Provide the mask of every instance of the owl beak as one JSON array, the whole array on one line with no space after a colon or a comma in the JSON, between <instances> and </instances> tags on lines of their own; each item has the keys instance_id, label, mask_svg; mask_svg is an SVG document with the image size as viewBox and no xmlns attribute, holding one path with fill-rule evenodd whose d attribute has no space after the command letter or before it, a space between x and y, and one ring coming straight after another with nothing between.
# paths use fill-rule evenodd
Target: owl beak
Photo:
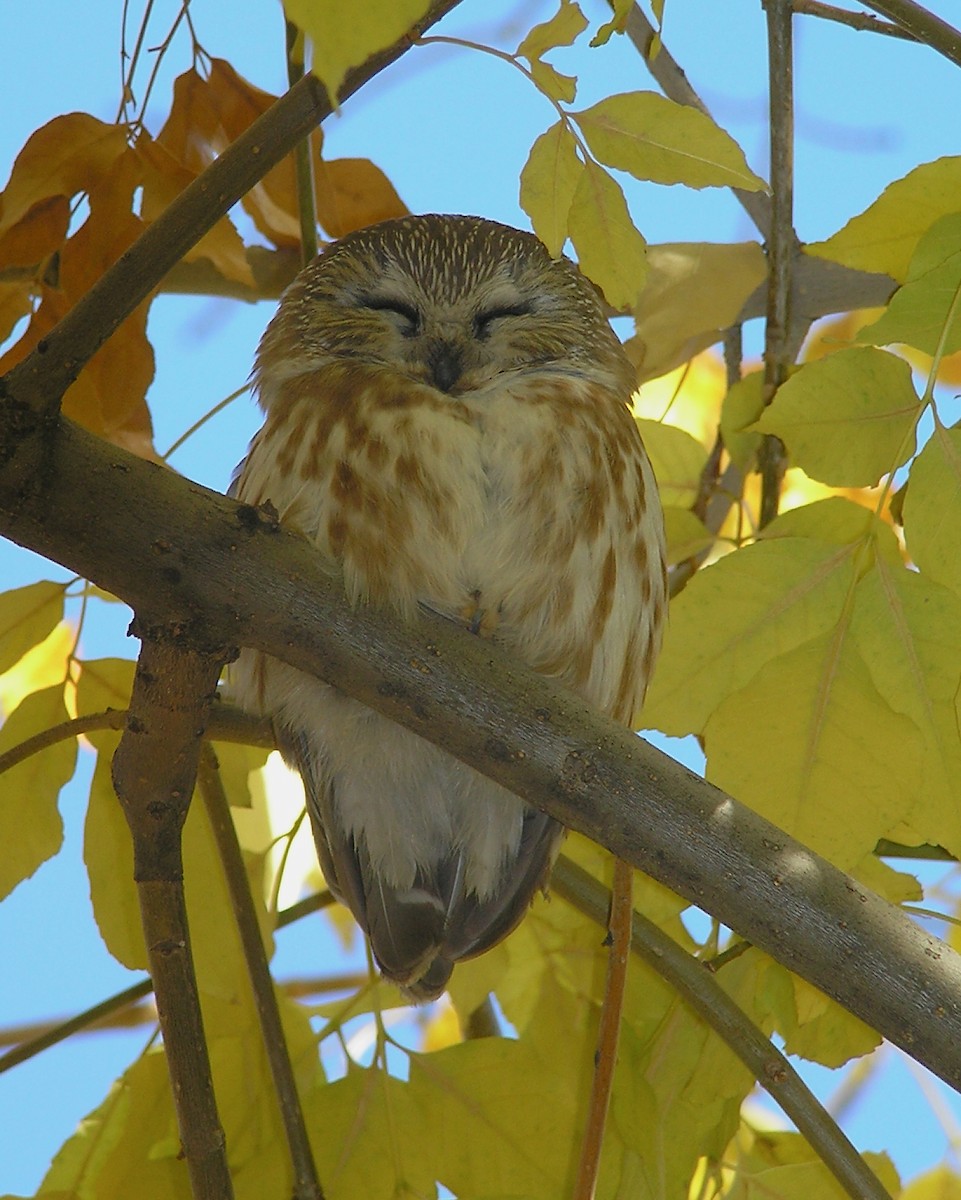
<instances>
[{"instance_id":1,"label":"owl beak","mask_svg":"<svg viewBox=\"0 0 961 1200\"><path fill-rule=\"evenodd\" d=\"M455 343L445 340L437 340L430 344L426 353L426 363L430 380L438 390L449 394L463 373L463 348Z\"/></svg>"}]
</instances>

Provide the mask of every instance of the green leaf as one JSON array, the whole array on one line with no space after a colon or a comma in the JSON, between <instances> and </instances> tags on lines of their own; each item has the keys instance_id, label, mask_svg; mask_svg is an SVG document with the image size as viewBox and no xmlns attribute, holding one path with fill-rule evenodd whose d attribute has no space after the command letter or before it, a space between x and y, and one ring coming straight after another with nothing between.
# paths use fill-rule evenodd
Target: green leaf
<instances>
[{"instance_id":1,"label":"green leaf","mask_svg":"<svg viewBox=\"0 0 961 1200\"><path fill-rule=\"evenodd\" d=\"M559 121L535 140L521 175L520 204L531 220L534 231L555 259L560 255L568 236L568 223L571 206L584 167L575 150L576 142L564 122Z\"/></svg>"},{"instance_id":2,"label":"green leaf","mask_svg":"<svg viewBox=\"0 0 961 1200\"><path fill-rule=\"evenodd\" d=\"M695 188L711 186L736 187L753 191L765 189L765 182L751 172L738 145L708 117L689 106L678 104L652 92L633 92L608 97L590 108L571 115L578 125L593 155L608 166L626 171L636 178L667 184L682 183Z\"/></svg>"},{"instance_id":3,"label":"green leaf","mask_svg":"<svg viewBox=\"0 0 961 1200\"><path fill-rule=\"evenodd\" d=\"M517 56L527 58L532 64L546 53L555 48L571 45L584 30L588 23L579 6L571 0L562 0L557 13L547 21L534 26L519 45L516 52Z\"/></svg>"},{"instance_id":4,"label":"green leaf","mask_svg":"<svg viewBox=\"0 0 961 1200\"><path fill-rule=\"evenodd\" d=\"M861 270L884 273L899 281L907 279L910 262L922 236L940 217L958 211L961 192L961 157L945 157L914 169L901 179L888 186L877 200L826 241L807 245L806 252Z\"/></svg>"},{"instance_id":5,"label":"green leaf","mask_svg":"<svg viewBox=\"0 0 961 1200\"><path fill-rule=\"evenodd\" d=\"M912 383L910 366L901 358L874 348L844 349L803 366L782 385L754 428L760 432L778 434L784 441L795 463L813 478L833 486L871 486L906 462L915 452L914 428L922 409Z\"/></svg>"},{"instance_id":6,"label":"green leaf","mask_svg":"<svg viewBox=\"0 0 961 1200\"><path fill-rule=\"evenodd\" d=\"M60 790L73 775L77 752L77 738L71 737L57 742L18 764L0 777L0 840L4 848L0 862L0 898L7 895L19 882L33 874L42 863L57 853L62 843L63 828L57 805ZM0 754L69 719L60 684L29 694L0 727Z\"/></svg>"},{"instance_id":7,"label":"green leaf","mask_svg":"<svg viewBox=\"0 0 961 1200\"><path fill-rule=\"evenodd\" d=\"M347 71L364 63L368 57L392 44L411 28L430 8L429 0L365 0L365 4L345 6L340 0L283 0L287 17L310 38L312 43L312 69L325 86L332 101L336 103L338 93Z\"/></svg>"},{"instance_id":8,"label":"green leaf","mask_svg":"<svg viewBox=\"0 0 961 1200\"><path fill-rule=\"evenodd\" d=\"M702 444L686 431L665 422L637 418L636 423L654 470L662 505L688 509L694 502L699 491L701 474L707 459L707 452Z\"/></svg>"},{"instance_id":9,"label":"green leaf","mask_svg":"<svg viewBox=\"0 0 961 1200\"><path fill-rule=\"evenodd\" d=\"M859 341L874 344L904 343L933 356L941 348L946 355L961 349L961 305L957 304L961 287L961 213L954 213L936 222L921 239L910 265L907 281L895 294L878 320L860 330L856 336Z\"/></svg>"},{"instance_id":10,"label":"green leaf","mask_svg":"<svg viewBox=\"0 0 961 1200\"><path fill-rule=\"evenodd\" d=\"M647 270L645 241L631 219L621 188L608 173L591 161L587 161L580 173L569 212L569 233L577 254L580 268L603 292L611 306L616 309L629 309L633 307L644 284Z\"/></svg>"},{"instance_id":11,"label":"green leaf","mask_svg":"<svg viewBox=\"0 0 961 1200\"><path fill-rule=\"evenodd\" d=\"M49 581L43 581L0 593L0 675L14 666L27 651L44 640L52 631L63 617L65 585Z\"/></svg>"},{"instance_id":12,"label":"green leaf","mask_svg":"<svg viewBox=\"0 0 961 1200\"><path fill-rule=\"evenodd\" d=\"M948 429L939 424L911 467L903 508L905 538L909 553L919 568L927 577L952 589L957 595L961 594L961 428Z\"/></svg>"}]
</instances>

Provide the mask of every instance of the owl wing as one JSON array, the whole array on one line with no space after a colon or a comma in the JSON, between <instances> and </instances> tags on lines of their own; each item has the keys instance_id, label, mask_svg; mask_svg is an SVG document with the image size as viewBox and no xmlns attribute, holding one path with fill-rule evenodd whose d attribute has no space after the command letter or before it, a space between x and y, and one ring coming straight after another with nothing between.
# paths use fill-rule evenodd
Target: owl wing
<instances>
[{"instance_id":1,"label":"owl wing","mask_svg":"<svg viewBox=\"0 0 961 1200\"><path fill-rule=\"evenodd\" d=\"M366 844L350 835L335 811L336 781L326 777L302 736L279 734L283 754L298 770L304 782L308 809L319 862L333 893L349 907L368 936L382 974L400 985L417 1003L436 999L444 990L457 961L478 955L502 940L523 918L537 889L544 888L565 830L560 824L542 812L525 807L520 843L495 894L483 900L465 887L466 855L461 849L418 870L410 887L394 887L373 867Z\"/></svg>"}]
</instances>

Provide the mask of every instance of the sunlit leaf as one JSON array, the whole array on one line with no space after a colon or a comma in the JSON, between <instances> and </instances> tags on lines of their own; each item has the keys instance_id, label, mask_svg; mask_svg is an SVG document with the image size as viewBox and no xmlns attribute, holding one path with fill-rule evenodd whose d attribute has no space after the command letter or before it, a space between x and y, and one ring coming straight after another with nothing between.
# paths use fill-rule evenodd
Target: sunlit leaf
<instances>
[{"instance_id":1,"label":"sunlit leaf","mask_svg":"<svg viewBox=\"0 0 961 1200\"><path fill-rule=\"evenodd\" d=\"M67 621L60 621L49 635L26 652L14 666L0 676L0 714L11 713L26 696L33 692L58 684L62 687L67 676L69 654L75 641L76 631Z\"/></svg>"},{"instance_id":2,"label":"sunlit leaf","mask_svg":"<svg viewBox=\"0 0 961 1200\"><path fill-rule=\"evenodd\" d=\"M531 219L533 230L545 244L552 257L559 257L568 236L568 224L571 207L584 167L575 150L575 141L567 126L559 120L535 140L521 175L520 204Z\"/></svg>"},{"instance_id":3,"label":"sunlit leaf","mask_svg":"<svg viewBox=\"0 0 961 1200\"><path fill-rule=\"evenodd\" d=\"M24 653L44 640L62 619L64 604L64 584L44 581L0 593L0 672L5 672L15 665Z\"/></svg>"},{"instance_id":4,"label":"sunlit leaf","mask_svg":"<svg viewBox=\"0 0 961 1200\"><path fill-rule=\"evenodd\" d=\"M697 497L701 475L707 456L704 447L685 431L667 423L642 419L636 422L653 467L662 504L687 509Z\"/></svg>"},{"instance_id":5,"label":"sunlit leaf","mask_svg":"<svg viewBox=\"0 0 961 1200\"><path fill-rule=\"evenodd\" d=\"M923 754L916 777L914 802L901 819L918 834L918 840L939 844L957 853L961 848L961 812L956 801L961 789L961 737L954 706L961 687L961 596L904 567L881 559L859 584L852 616L852 632L877 690L891 708L909 718L921 735Z\"/></svg>"},{"instance_id":6,"label":"sunlit leaf","mask_svg":"<svg viewBox=\"0 0 961 1200\"><path fill-rule=\"evenodd\" d=\"M579 176L569 212L569 231L582 271L600 287L608 301L615 308L633 308L646 278L646 242L631 220L622 189L604 169L587 160Z\"/></svg>"},{"instance_id":7,"label":"sunlit leaf","mask_svg":"<svg viewBox=\"0 0 961 1200\"><path fill-rule=\"evenodd\" d=\"M903 509L905 536L909 552L917 565L928 577L953 589L956 594L961 594L961 555L957 552L961 542L961 428L947 429L939 424L911 467Z\"/></svg>"},{"instance_id":8,"label":"sunlit leaf","mask_svg":"<svg viewBox=\"0 0 961 1200\"><path fill-rule=\"evenodd\" d=\"M700 111L651 92L632 92L608 97L589 108L571 115L578 125L593 155L608 166L626 171L636 178L666 184L683 183L691 187L722 186L756 190L766 188L764 182L747 167L743 153L731 137Z\"/></svg>"},{"instance_id":9,"label":"sunlit leaf","mask_svg":"<svg viewBox=\"0 0 961 1200\"><path fill-rule=\"evenodd\" d=\"M637 333L627 344L628 353L639 369L639 382L660 376L716 342L736 320L746 300L765 278L767 261L759 244L749 242L732 245L714 245L706 243L667 244L648 247L649 274L634 311Z\"/></svg>"},{"instance_id":10,"label":"sunlit leaf","mask_svg":"<svg viewBox=\"0 0 961 1200\"><path fill-rule=\"evenodd\" d=\"M351 68L359 66L373 54L389 46L409 30L430 8L428 0L369 0L361 7L346 8L339 0L285 0L284 6L288 17L312 40L312 69L326 88L331 99L335 102L345 75Z\"/></svg>"},{"instance_id":11,"label":"sunlit leaf","mask_svg":"<svg viewBox=\"0 0 961 1200\"><path fill-rule=\"evenodd\" d=\"M673 603L664 648L645 706L645 719L664 732L676 735L702 731L723 699L743 688L768 662L828 632L835 626L855 574L854 549L804 538L783 538L748 546L699 571Z\"/></svg>"},{"instance_id":12,"label":"sunlit leaf","mask_svg":"<svg viewBox=\"0 0 961 1200\"><path fill-rule=\"evenodd\" d=\"M716 540L700 519L687 509L667 505L664 509L665 534L667 545L667 561L670 566L691 558L710 548Z\"/></svg>"},{"instance_id":13,"label":"sunlit leaf","mask_svg":"<svg viewBox=\"0 0 961 1200\"><path fill-rule=\"evenodd\" d=\"M775 433L783 439L792 458L809 476L835 486L869 486L907 461L915 451L914 427L920 414L920 403L913 386L910 367L904 360L875 348L850 348L805 365L781 385L771 404L754 427L764 433Z\"/></svg>"},{"instance_id":14,"label":"sunlit leaf","mask_svg":"<svg viewBox=\"0 0 961 1200\"><path fill-rule=\"evenodd\" d=\"M0 863L0 897L7 895L19 882L28 877L46 860L56 854L62 842L63 828L57 805L60 790L73 775L77 750L76 738L66 738L29 757L2 775L0 786L0 843L5 848ZM28 739L68 720L61 684L33 692L25 698L0 727L0 756Z\"/></svg>"},{"instance_id":15,"label":"sunlit leaf","mask_svg":"<svg viewBox=\"0 0 961 1200\"><path fill-rule=\"evenodd\" d=\"M563 74L551 65L539 59L531 61L530 68L532 77L539 89L555 101L570 103L576 98L577 77Z\"/></svg>"},{"instance_id":16,"label":"sunlit leaf","mask_svg":"<svg viewBox=\"0 0 961 1200\"><path fill-rule=\"evenodd\" d=\"M865 211L852 219L840 230L825 241L809 244L805 251L861 270L886 273L896 280L905 281L910 263L922 235L941 217L958 212L961 189L961 157L946 157L915 168L902 178L889 185Z\"/></svg>"},{"instance_id":17,"label":"sunlit leaf","mask_svg":"<svg viewBox=\"0 0 961 1200\"><path fill-rule=\"evenodd\" d=\"M518 46L516 54L533 62L554 48L571 45L589 24L578 4L570 0L561 0L559 9L550 19L533 27Z\"/></svg>"},{"instance_id":18,"label":"sunlit leaf","mask_svg":"<svg viewBox=\"0 0 961 1200\"><path fill-rule=\"evenodd\" d=\"M748 430L760 416L763 410L763 374L759 371L753 371L742 378L729 389L723 403L720 426L725 448L733 461L745 472L753 466L762 435Z\"/></svg>"},{"instance_id":19,"label":"sunlit leaf","mask_svg":"<svg viewBox=\"0 0 961 1200\"><path fill-rule=\"evenodd\" d=\"M879 319L858 332L858 341L876 344L904 343L933 356L940 346L948 355L961 349L961 304L958 299L961 288L961 212L940 219L922 237L912 258L906 282L894 295Z\"/></svg>"}]
</instances>

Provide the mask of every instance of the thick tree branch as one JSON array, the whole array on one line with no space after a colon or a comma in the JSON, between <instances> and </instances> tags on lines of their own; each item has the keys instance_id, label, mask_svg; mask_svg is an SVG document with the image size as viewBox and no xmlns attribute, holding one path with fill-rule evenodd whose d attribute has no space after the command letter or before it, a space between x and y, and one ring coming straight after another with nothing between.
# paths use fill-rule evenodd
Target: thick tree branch
<instances>
[{"instance_id":1,"label":"thick tree branch","mask_svg":"<svg viewBox=\"0 0 961 1200\"><path fill-rule=\"evenodd\" d=\"M23 466L37 458L33 446L23 445L0 464L0 532L103 586L137 609L164 613L194 640L252 645L311 672L451 752L680 893L833 997L952 1085L961 1089L961 958L882 900L755 814L551 682L512 662L497 647L427 613L411 628L369 609L348 610L339 582L323 572L309 543L279 528L269 517L123 452L62 419L44 436L46 469L38 480L23 479ZM0 445L16 447L16 417L0 405Z\"/></svg>"}]
</instances>

